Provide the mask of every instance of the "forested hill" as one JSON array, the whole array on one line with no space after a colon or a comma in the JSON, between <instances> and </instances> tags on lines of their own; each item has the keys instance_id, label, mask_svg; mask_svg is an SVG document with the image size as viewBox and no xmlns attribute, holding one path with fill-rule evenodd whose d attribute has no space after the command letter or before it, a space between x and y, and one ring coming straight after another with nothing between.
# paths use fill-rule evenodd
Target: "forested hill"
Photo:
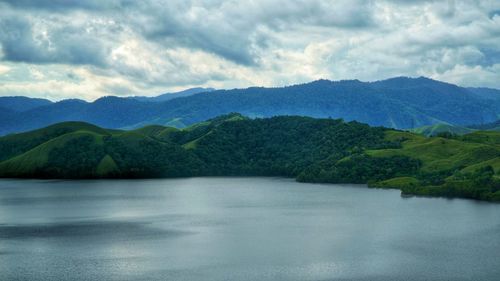
<instances>
[{"instance_id":1,"label":"forested hill","mask_svg":"<svg viewBox=\"0 0 500 281\"><path fill-rule=\"evenodd\" d=\"M208 176L285 176L308 182L355 183L368 183L372 186L398 188L408 194L471 198L495 201L500 199L500 184L498 177L500 166L500 134L496 132L477 132L449 139L436 137L428 138L420 135L334 119L317 119L306 117L287 116L259 119L250 119L238 114L229 114L199 123L182 130L156 125L129 131L104 129L87 123L77 122L61 123L37 130L0 138L0 177L42 178L134 178L157 177Z\"/></svg>"},{"instance_id":2,"label":"forested hill","mask_svg":"<svg viewBox=\"0 0 500 281\"><path fill-rule=\"evenodd\" d=\"M341 118L348 121L354 120L376 126L382 126L401 129L413 128L441 123L462 126L474 124L483 124L495 121L500 117L500 90L476 88L466 88L422 77L418 78L399 77L376 82L363 82L356 80L335 81L319 80L304 84L275 88L252 87L245 89L222 90L202 89L176 94L163 95L156 98L132 98L104 97L90 103L80 100L66 100L54 103L33 103L21 110L3 105L0 98L0 108L8 108L0 113L0 135L36 129L60 122L69 121L83 121L107 128L124 129L132 129L154 124L182 128L201 121L232 112L238 112L251 117L269 117L281 115L296 115L320 118Z\"/></svg>"}]
</instances>

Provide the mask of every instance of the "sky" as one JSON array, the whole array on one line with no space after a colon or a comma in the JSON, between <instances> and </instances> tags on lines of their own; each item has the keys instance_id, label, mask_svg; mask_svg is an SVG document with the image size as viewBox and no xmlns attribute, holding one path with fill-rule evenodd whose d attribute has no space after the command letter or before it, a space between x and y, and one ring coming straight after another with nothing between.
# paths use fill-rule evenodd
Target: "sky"
<instances>
[{"instance_id":1,"label":"sky","mask_svg":"<svg viewBox=\"0 0 500 281\"><path fill-rule=\"evenodd\" d=\"M318 79L374 81L396 76L424 76L465 86L479 86L500 88L500 0L440 1L397 0L379 1L345 0L333 1L311 0L196 1L182 0L148 1L120 0L0 0L0 96L20 95L58 100L68 98L92 100L105 95L125 96L136 95L152 96L193 87L238 88L253 86L281 86L307 82Z\"/></svg>"}]
</instances>

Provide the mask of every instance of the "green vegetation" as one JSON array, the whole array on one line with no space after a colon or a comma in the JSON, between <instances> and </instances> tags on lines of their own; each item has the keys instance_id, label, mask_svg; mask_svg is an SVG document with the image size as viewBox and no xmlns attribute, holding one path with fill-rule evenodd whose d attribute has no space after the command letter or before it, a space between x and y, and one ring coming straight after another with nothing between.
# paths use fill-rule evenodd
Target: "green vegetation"
<instances>
[{"instance_id":1,"label":"green vegetation","mask_svg":"<svg viewBox=\"0 0 500 281\"><path fill-rule=\"evenodd\" d=\"M416 173L408 173L407 177L395 178L387 180L371 182L369 186L387 188L397 188L402 190L403 194L450 197L459 197L493 201L500 201L500 182L499 178L500 170L500 133L488 131L479 131L462 136L434 137L429 138L413 135L407 132L388 131L385 138L389 140L401 139L402 148L396 149L368 150L364 153L373 157L383 158L392 157L396 155L409 157L421 161L421 166Z\"/></svg>"},{"instance_id":2,"label":"green vegetation","mask_svg":"<svg viewBox=\"0 0 500 281\"><path fill-rule=\"evenodd\" d=\"M0 138L0 177L41 178L134 178L157 177L212 176L287 176L305 182L350 183L367 183L372 187L401 189L403 194L410 195L454 197L461 197L500 202L500 133L477 131L461 136L446 134L435 137L427 137L414 133L369 126L361 123L330 119L316 119L307 117L285 116L261 119L250 119L237 114L229 114L196 124L182 130L156 125L129 131L107 130L89 124L78 122L61 123L39 130Z\"/></svg>"},{"instance_id":3,"label":"green vegetation","mask_svg":"<svg viewBox=\"0 0 500 281\"><path fill-rule=\"evenodd\" d=\"M96 169L96 172L98 176L103 177L112 177L119 174L121 172L120 171L116 163L111 156L107 155L102 158L102 159L99 163Z\"/></svg>"},{"instance_id":4,"label":"green vegetation","mask_svg":"<svg viewBox=\"0 0 500 281\"><path fill-rule=\"evenodd\" d=\"M371 187L386 188L394 188L398 189L409 188L414 187L419 185L419 181L416 178L412 177L396 177L391 179L375 182L371 182L370 185Z\"/></svg>"}]
</instances>

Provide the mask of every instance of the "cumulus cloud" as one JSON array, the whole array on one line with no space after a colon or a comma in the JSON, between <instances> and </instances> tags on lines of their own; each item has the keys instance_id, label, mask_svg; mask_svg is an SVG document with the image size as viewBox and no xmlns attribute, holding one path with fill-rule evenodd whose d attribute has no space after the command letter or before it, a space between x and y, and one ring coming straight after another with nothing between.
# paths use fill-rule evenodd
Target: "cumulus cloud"
<instances>
[{"instance_id":1,"label":"cumulus cloud","mask_svg":"<svg viewBox=\"0 0 500 281\"><path fill-rule=\"evenodd\" d=\"M0 67L0 95L18 94L43 95L54 99L78 96L91 99L104 95L149 95L196 86L223 88L242 87L254 85L273 86L304 82L319 78L375 80L395 76L426 76L468 86L486 86L500 88L499 72L500 56L500 3L496 1L414 1L324 0L190 1L74 0L0 0L0 62L8 68L8 75L2 75Z\"/></svg>"}]
</instances>

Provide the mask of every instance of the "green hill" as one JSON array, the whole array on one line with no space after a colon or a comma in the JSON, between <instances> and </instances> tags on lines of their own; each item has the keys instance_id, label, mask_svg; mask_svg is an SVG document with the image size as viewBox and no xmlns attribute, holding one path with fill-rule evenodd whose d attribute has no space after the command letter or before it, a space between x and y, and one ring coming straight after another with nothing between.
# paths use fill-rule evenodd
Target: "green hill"
<instances>
[{"instance_id":1,"label":"green hill","mask_svg":"<svg viewBox=\"0 0 500 281\"><path fill-rule=\"evenodd\" d=\"M431 196L462 197L493 201L500 201L500 133L477 131L462 136L428 137L418 134L332 119L316 119L307 117L287 116L259 119L250 119L235 113L204 121L181 130L157 125L128 131L108 130L87 123L73 122L60 123L38 130L0 138L0 177L43 178L132 178L198 176L280 176L293 177L303 182L366 183L374 187L402 189L402 193Z\"/></svg>"},{"instance_id":2,"label":"green hill","mask_svg":"<svg viewBox=\"0 0 500 281\"><path fill-rule=\"evenodd\" d=\"M85 161L89 161L88 157L94 157L94 147L102 146L103 142L103 135L92 132L82 130L80 131L70 132L56 137L33 148L19 155L0 163L0 175L5 173L9 176L20 177L33 175L36 176L42 176L44 172L48 171L52 174L55 172L60 173L66 168L61 166L59 171L49 171L52 169L58 168L53 166L54 159L61 156L56 153L63 151L65 152L64 157L72 158L76 159L77 155L68 153L65 148L72 146L77 143L86 142L87 146L81 146L81 151L72 150L69 152L83 154L87 157L82 157L77 160ZM73 168L69 166L67 168L71 170ZM87 168L85 165L80 168ZM69 165L72 161L67 161ZM79 170L77 173L84 172Z\"/></svg>"},{"instance_id":3,"label":"green hill","mask_svg":"<svg viewBox=\"0 0 500 281\"><path fill-rule=\"evenodd\" d=\"M494 158L500 156L500 147L486 143L467 141L437 137L428 138L424 137L418 137L408 138L406 133L395 131L391 131L387 133L389 139L403 139L402 148L394 149L368 150L366 153L371 156L378 157L389 157L399 155L403 155L422 161L421 171L427 172L457 169ZM481 133L472 133L478 137ZM465 135L464 139L469 139L469 135ZM483 132L489 135L489 133Z\"/></svg>"},{"instance_id":4,"label":"green hill","mask_svg":"<svg viewBox=\"0 0 500 281\"><path fill-rule=\"evenodd\" d=\"M27 132L24 133L8 135L0 138L0 162L14 156L27 151L55 138L72 132L83 131L90 132L102 135L108 135L119 131L115 130L108 130L83 122L65 122L49 126L45 128Z\"/></svg>"},{"instance_id":5,"label":"green hill","mask_svg":"<svg viewBox=\"0 0 500 281\"><path fill-rule=\"evenodd\" d=\"M383 158L398 155L404 155L420 161L421 165L417 172L411 177L385 180L371 183L373 187L398 188L402 189L403 193L421 195L453 197L462 197L487 200L500 201L500 182L498 176L500 172L500 132L476 132L452 139L436 137L429 138L410 136L406 133L393 131L387 133L386 139L402 139L402 147L398 149L369 150L365 152L370 156Z\"/></svg>"}]
</instances>

